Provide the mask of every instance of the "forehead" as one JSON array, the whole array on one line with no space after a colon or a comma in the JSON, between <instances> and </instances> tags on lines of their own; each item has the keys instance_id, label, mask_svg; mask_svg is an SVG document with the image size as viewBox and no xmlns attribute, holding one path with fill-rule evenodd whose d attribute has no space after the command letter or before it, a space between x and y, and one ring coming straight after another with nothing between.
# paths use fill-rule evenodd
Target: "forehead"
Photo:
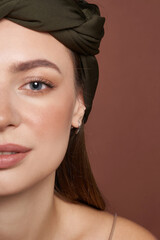
<instances>
[{"instance_id":1,"label":"forehead","mask_svg":"<svg viewBox=\"0 0 160 240\"><path fill-rule=\"evenodd\" d=\"M37 32L19 25L3 18L0 22L0 63L6 64L13 63L17 61L25 61L38 58L44 59L45 58L58 64L61 69L62 67L62 72L67 68L73 68L73 63L72 58L71 51L68 49L61 43L48 33Z\"/></svg>"}]
</instances>

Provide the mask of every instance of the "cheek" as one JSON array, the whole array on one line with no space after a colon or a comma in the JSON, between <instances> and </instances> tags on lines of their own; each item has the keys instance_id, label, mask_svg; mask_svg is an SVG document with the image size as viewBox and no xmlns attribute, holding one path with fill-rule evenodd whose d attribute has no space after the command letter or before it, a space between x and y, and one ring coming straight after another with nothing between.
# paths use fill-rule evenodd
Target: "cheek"
<instances>
[{"instance_id":1,"label":"cheek","mask_svg":"<svg viewBox=\"0 0 160 240\"><path fill-rule=\"evenodd\" d=\"M38 108L33 105L28 112L34 114L28 116L28 123L25 124L27 128L32 130L33 142L33 146L34 150L35 158L40 164L39 168L43 171L47 171L51 172L55 171L60 164L63 159L67 149L69 138L71 126L74 104L74 94L70 91L57 91L57 94L55 91L54 97L48 101L47 99ZM35 166L36 169L36 163Z\"/></svg>"},{"instance_id":2,"label":"cheek","mask_svg":"<svg viewBox=\"0 0 160 240\"><path fill-rule=\"evenodd\" d=\"M57 99L57 101L49 101L46 97L46 101L38 102L23 102L23 109L19 103L18 109L21 109L21 113L22 123L19 129L19 135L23 143L32 148L31 152L22 164L15 168L3 172L0 177L0 195L7 194L12 194L23 190L31 186L49 176L53 175L63 159L67 149L70 132L71 121L73 112L74 98L75 97L71 98L71 95L65 95L65 97Z\"/></svg>"},{"instance_id":3,"label":"cheek","mask_svg":"<svg viewBox=\"0 0 160 240\"><path fill-rule=\"evenodd\" d=\"M27 119L28 121L28 126L30 125L33 130L35 137L35 138L39 139L39 140L44 138L48 142L50 142L49 137L53 138L53 139L57 140L67 134L68 136L71 125L73 110L73 102L70 98L66 98L66 101L59 101L47 104L48 105L42 106L38 109L33 107L28 113L29 114Z\"/></svg>"}]
</instances>

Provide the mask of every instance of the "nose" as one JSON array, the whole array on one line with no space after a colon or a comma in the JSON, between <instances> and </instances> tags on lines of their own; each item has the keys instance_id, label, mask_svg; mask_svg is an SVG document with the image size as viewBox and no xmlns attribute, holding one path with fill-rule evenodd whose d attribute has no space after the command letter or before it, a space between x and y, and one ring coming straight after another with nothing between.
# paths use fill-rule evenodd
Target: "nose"
<instances>
[{"instance_id":1,"label":"nose","mask_svg":"<svg viewBox=\"0 0 160 240\"><path fill-rule=\"evenodd\" d=\"M16 106L17 105L15 99L11 98L11 96L5 92L0 90L0 132L4 131L6 128L11 127L15 127L19 125L20 121L20 117L18 112Z\"/></svg>"}]
</instances>

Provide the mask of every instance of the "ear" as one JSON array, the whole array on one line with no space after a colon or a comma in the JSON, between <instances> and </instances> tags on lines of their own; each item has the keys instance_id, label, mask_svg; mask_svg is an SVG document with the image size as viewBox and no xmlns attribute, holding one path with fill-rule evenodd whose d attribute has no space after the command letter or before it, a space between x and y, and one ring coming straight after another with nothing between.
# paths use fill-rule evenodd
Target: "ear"
<instances>
[{"instance_id":1,"label":"ear","mask_svg":"<svg viewBox=\"0 0 160 240\"><path fill-rule=\"evenodd\" d=\"M84 116L86 107L85 108L84 100L82 94L83 93L79 93L77 97L75 105L73 114L72 119L72 126L75 128L79 128L79 125L81 125L83 117Z\"/></svg>"}]
</instances>

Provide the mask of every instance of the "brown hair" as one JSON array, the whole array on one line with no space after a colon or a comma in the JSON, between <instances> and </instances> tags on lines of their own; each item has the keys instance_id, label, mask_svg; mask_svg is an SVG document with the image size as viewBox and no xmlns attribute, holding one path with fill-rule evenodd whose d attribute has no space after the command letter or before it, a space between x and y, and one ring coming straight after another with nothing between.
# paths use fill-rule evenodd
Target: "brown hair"
<instances>
[{"instance_id":1,"label":"brown hair","mask_svg":"<svg viewBox=\"0 0 160 240\"><path fill-rule=\"evenodd\" d=\"M76 134L76 129L71 129L71 131L67 150L64 158L62 162L56 172L55 183L55 192L61 197L68 201L76 203L82 203L90 206L100 210L105 210L106 206L102 196L95 181L94 177L92 173L86 149L85 141L84 128L83 122L78 134ZM83 92L83 75L80 60L78 54L74 53L73 56L73 61L75 65L75 71L76 87L80 88Z\"/></svg>"}]
</instances>

